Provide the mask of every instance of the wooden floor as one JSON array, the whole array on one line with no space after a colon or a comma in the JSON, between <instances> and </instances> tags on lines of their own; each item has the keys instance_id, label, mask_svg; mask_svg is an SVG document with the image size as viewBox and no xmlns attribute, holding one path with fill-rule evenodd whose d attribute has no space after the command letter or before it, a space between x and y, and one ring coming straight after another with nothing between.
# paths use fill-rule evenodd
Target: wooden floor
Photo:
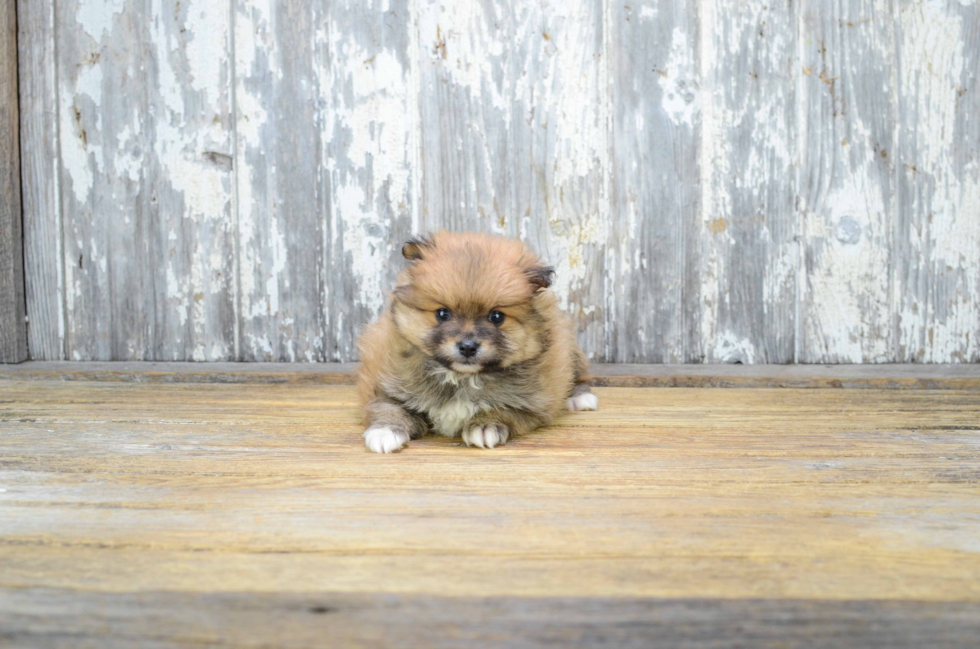
<instances>
[{"instance_id":1,"label":"wooden floor","mask_svg":"<svg viewBox=\"0 0 980 649\"><path fill-rule=\"evenodd\" d=\"M382 456L365 452L351 386L314 384L139 383L45 379L0 381L0 646L164 646L196 644L283 646L975 646L980 635L980 390L598 388L600 412L567 414L557 425L488 452L436 437L416 441L398 455Z\"/></svg>"}]
</instances>

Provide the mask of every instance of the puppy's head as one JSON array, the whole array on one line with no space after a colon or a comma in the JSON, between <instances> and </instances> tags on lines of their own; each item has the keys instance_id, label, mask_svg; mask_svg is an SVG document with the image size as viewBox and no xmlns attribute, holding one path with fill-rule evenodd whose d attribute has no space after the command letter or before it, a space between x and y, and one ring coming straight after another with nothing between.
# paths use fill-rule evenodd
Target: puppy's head
<instances>
[{"instance_id":1,"label":"puppy's head","mask_svg":"<svg viewBox=\"0 0 980 649\"><path fill-rule=\"evenodd\" d=\"M439 232L431 237L414 239L403 245L403 256L413 263L400 276L392 304L394 319L399 332L421 351L455 372L471 374L506 367L535 357L541 353L544 345L542 316L534 307L535 296L550 285L555 271L545 265L519 241L481 234Z\"/></svg>"}]
</instances>

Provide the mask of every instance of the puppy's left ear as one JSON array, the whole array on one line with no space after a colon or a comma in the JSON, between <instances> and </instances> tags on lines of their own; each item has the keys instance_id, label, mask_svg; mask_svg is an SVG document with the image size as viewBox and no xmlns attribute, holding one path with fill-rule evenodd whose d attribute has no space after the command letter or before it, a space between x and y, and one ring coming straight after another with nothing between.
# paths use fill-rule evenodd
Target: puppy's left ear
<instances>
[{"instance_id":1,"label":"puppy's left ear","mask_svg":"<svg viewBox=\"0 0 980 649\"><path fill-rule=\"evenodd\" d=\"M550 266L534 266L524 269L530 283L538 289L547 289L552 283L554 278L555 272L554 268Z\"/></svg>"},{"instance_id":2,"label":"puppy's left ear","mask_svg":"<svg viewBox=\"0 0 980 649\"><path fill-rule=\"evenodd\" d=\"M416 261L422 259L425 249L429 248L432 244L431 240L423 236L418 237L414 237L405 243L402 248L402 253L404 258L410 261Z\"/></svg>"}]
</instances>

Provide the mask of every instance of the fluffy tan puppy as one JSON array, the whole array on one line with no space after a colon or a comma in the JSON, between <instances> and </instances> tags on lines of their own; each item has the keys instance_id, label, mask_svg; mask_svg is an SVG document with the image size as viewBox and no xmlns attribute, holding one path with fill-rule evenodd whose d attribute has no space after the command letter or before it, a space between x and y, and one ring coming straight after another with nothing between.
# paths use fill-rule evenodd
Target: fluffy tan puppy
<instances>
[{"instance_id":1,"label":"fluffy tan puppy","mask_svg":"<svg viewBox=\"0 0 980 649\"><path fill-rule=\"evenodd\" d=\"M400 274L387 311L364 334L359 342L363 365L358 374L358 385L364 413L366 445L371 451L389 453L430 432L450 437L461 435L465 445L488 449L506 443L509 438L548 424L563 410L595 410L598 402L588 387L588 361L577 343L570 320L559 310L554 294L548 290L554 273L519 241L482 234L440 232L429 238L412 239L401 250L411 265Z\"/></svg>"}]
</instances>

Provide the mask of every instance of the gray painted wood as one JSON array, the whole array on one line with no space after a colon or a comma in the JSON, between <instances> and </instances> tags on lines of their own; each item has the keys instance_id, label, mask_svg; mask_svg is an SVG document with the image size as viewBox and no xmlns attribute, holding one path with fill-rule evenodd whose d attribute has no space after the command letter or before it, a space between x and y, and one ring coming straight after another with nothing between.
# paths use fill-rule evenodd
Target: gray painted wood
<instances>
[{"instance_id":1,"label":"gray painted wood","mask_svg":"<svg viewBox=\"0 0 980 649\"><path fill-rule=\"evenodd\" d=\"M30 317L29 328L30 356L35 359L60 360L65 355L64 264L59 184L58 125L58 104L55 69L55 20L53 4L19 0L17 5L18 19L18 64L20 72L20 121L25 280L26 284L26 307Z\"/></svg>"},{"instance_id":2,"label":"gray painted wood","mask_svg":"<svg viewBox=\"0 0 980 649\"><path fill-rule=\"evenodd\" d=\"M800 302L801 362L886 362L893 359L893 289L890 269L895 202L896 56L893 3L876 0L852 0L830 6L818 1L801 4L801 68L792 72L800 82L800 154L802 158L798 184L803 258Z\"/></svg>"},{"instance_id":3,"label":"gray painted wood","mask_svg":"<svg viewBox=\"0 0 980 649\"><path fill-rule=\"evenodd\" d=\"M145 143L141 151L136 141L121 143L119 153L134 163L140 160L147 183L140 189L146 208L143 239L149 264L142 269L147 323L141 352L145 358L204 361L235 359L235 283L234 140L231 44L232 40L230 4L208 0L149 0L141 24L147 30L141 63L147 76Z\"/></svg>"},{"instance_id":4,"label":"gray painted wood","mask_svg":"<svg viewBox=\"0 0 980 649\"><path fill-rule=\"evenodd\" d=\"M318 123L320 57L328 54L315 43L325 20L324 2L255 2L235 1L234 30L235 39L237 168L240 327L239 356L245 360L322 360L322 340L325 324L321 307L324 266L324 214L329 204L320 170L323 139Z\"/></svg>"},{"instance_id":5,"label":"gray painted wood","mask_svg":"<svg viewBox=\"0 0 980 649\"><path fill-rule=\"evenodd\" d=\"M842 4L648 0L626 4L603 0L518 5L420 0L399 4L281 0L165 3L160 0L21 0L21 77L26 279L31 357L68 360L349 361L356 358L356 335L384 306L384 296L402 265L400 243L411 234L443 228L480 230L522 237L559 271L554 290L578 324L582 344L593 360L627 362L967 362L980 360L980 108L978 10L975 4L849 0Z\"/></svg>"},{"instance_id":6,"label":"gray painted wood","mask_svg":"<svg viewBox=\"0 0 980 649\"><path fill-rule=\"evenodd\" d=\"M131 160L132 150L139 156L151 149L144 127L149 122L144 100L149 92L147 73L140 60L146 43L145 14L141 3L131 0L123 6L94 7L75 0L55 3L59 123L60 187L64 231L66 322L66 357L75 361L93 358L147 358L144 349L146 318L145 299L149 288L143 280L143 269L149 265L148 250L150 243L144 233L150 198L143 188L149 184L141 159Z\"/></svg>"},{"instance_id":7,"label":"gray painted wood","mask_svg":"<svg viewBox=\"0 0 980 649\"><path fill-rule=\"evenodd\" d=\"M155 647L220 644L233 647L276 646L446 647L503 646L514 648L601 646L644 649L654 647L837 647L842 645L870 647L974 647L980 628L980 605L974 602L851 601L692 598L540 597L447 597L415 593L271 592L186 593L174 592L107 593L80 589L8 588L0 591L0 639L18 647L85 646L116 647L144 646Z\"/></svg>"},{"instance_id":8,"label":"gray painted wood","mask_svg":"<svg viewBox=\"0 0 980 649\"><path fill-rule=\"evenodd\" d=\"M417 26L408 3L390 3L381 0L329 2L325 34L317 35L320 65L318 129L323 140L320 155L321 184L328 190L328 206L317 213L325 220L321 309L325 310L321 360L345 361L357 358L356 341L361 328L378 317L384 306L385 293L394 286L396 275L405 266L400 247L418 228L420 166L417 63Z\"/></svg>"},{"instance_id":9,"label":"gray painted wood","mask_svg":"<svg viewBox=\"0 0 980 649\"><path fill-rule=\"evenodd\" d=\"M611 186L612 232L607 253L611 283L606 298L608 306L606 359L612 361L699 362L704 359L701 319L700 185L695 181L700 173L701 98L697 9L694 4L653 0L611 5L609 20L610 91L613 98L610 164L614 181Z\"/></svg>"},{"instance_id":10,"label":"gray painted wood","mask_svg":"<svg viewBox=\"0 0 980 649\"><path fill-rule=\"evenodd\" d=\"M980 10L975 3L915 3L904 1L895 23L899 46L898 81L898 213L895 221L894 290L896 361L934 362L939 361L980 362L980 247L980 71Z\"/></svg>"},{"instance_id":11,"label":"gray painted wood","mask_svg":"<svg viewBox=\"0 0 980 649\"><path fill-rule=\"evenodd\" d=\"M423 232L440 228L484 231L524 238L558 273L553 287L563 307L578 321L582 347L594 358L605 357L606 297L612 289L612 278L607 276L605 255L610 234L608 122L604 41L606 15L600 0L578 0L566 3L523 3L492 5L483 3L421 0L419 23L422 156L422 204L419 227Z\"/></svg>"},{"instance_id":12,"label":"gray painted wood","mask_svg":"<svg viewBox=\"0 0 980 649\"><path fill-rule=\"evenodd\" d=\"M733 3L717 0L701 2L701 60L702 133L700 154L702 199L701 334L708 362L781 363L794 361L796 350L796 306L799 254L797 239L799 233L794 203L794 157L796 153L796 76L797 18L795 4L755 0Z\"/></svg>"},{"instance_id":13,"label":"gray painted wood","mask_svg":"<svg viewBox=\"0 0 980 649\"><path fill-rule=\"evenodd\" d=\"M232 168L230 32L229 9L201 0L174 5L153 0L131 0L114 8L75 2L57 2L59 109L62 205L64 224L67 326L66 355L69 359L110 358L188 360L220 360L234 358L234 236Z\"/></svg>"},{"instance_id":14,"label":"gray painted wood","mask_svg":"<svg viewBox=\"0 0 980 649\"><path fill-rule=\"evenodd\" d=\"M384 297L401 265L400 244L411 235L416 207L414 136L411 50L412 20L405 6L387 10L385 3L241 2L236 9L236 38L239 218L240 222L241 356L243 360L325 361L354 359L358 332L382 311Z\"/></svg>"},{"instance_id":15,"label":"gray painted wood","mask_svg":"<svg viewBox=\"0 0 980 649\"><path fill-rule=\"evenodd\" d=\"M0 362L21 362L28 356L25 314L24 275L23 265L18 100L17 37L16 6L9 2L0 7Z\"/></svg>"}]
</instances>

